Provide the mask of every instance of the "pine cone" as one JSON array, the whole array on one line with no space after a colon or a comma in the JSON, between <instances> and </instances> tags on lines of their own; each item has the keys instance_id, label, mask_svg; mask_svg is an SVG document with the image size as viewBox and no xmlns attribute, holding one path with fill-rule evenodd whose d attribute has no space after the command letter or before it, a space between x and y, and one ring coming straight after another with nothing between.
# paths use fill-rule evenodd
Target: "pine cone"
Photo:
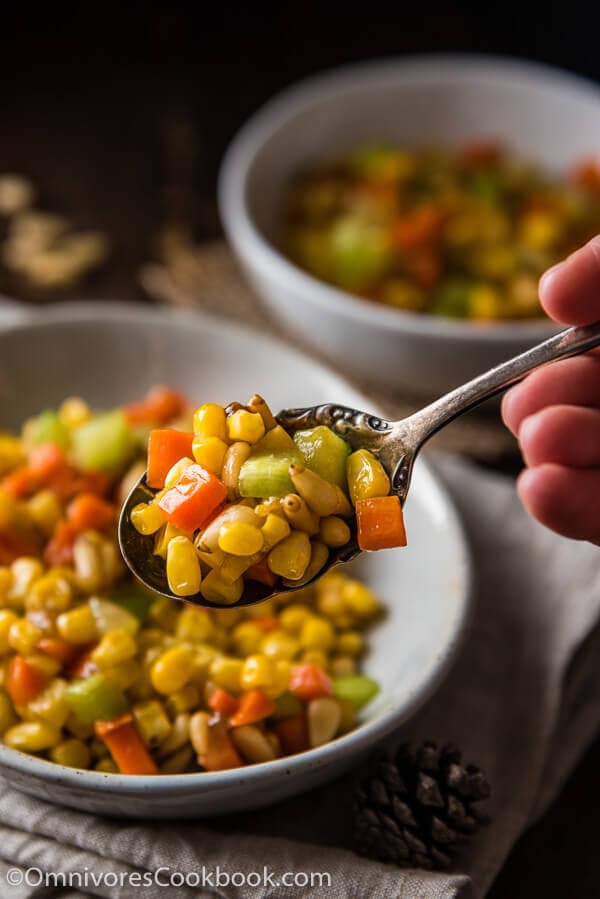
<instances>
[{"instance_id":1,"label":"pine cone","mask_svg":"<svg viewBox=\"0 0 600 899\"><path fill-rule=\"evenodd\" d=\"M461 766L461 753L454 747L448 744L439 751L435 743L425 741L414 754L408 745L401 746L394 757L380 756L373 759L366 777L355 786L355 848L359 854L406 867L447 868L458 850L488 819L475 808L475 803L490 796L490 786L482 773L476 766Z\"/></svg>"}]
</instances>

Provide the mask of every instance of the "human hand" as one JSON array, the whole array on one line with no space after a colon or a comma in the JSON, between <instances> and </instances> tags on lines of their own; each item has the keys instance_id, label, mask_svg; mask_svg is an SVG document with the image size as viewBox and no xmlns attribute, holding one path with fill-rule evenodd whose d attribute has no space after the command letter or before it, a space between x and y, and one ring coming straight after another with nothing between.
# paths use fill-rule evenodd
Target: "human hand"
<instances>
[{"instance_id":1,"label":"human hand","mask_svg":"<svg viewBox=\"0 0 600 899\"><path fill-rule=\"evenodd\" d=\"M528 512L543 524L564 536L600 544L600 350L554 363L532 374L505 395L502 405L504 423L517 436L527 469L518 477L517 492ZM545 273L539 284L540 300L546 312L558 322L573 325L586 325L600 320L600 235Z\"/></svg>"}]
</instances>

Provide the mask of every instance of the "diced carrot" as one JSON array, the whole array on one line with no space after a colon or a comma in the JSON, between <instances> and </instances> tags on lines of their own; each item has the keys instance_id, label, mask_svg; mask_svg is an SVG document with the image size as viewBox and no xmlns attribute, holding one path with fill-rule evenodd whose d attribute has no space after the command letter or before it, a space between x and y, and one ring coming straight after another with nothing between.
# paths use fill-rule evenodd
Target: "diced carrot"
<instances>
[{"instance_id":1,"label":"diced carrot","mask_svg":"<svg viewBox=\"0 0 600 899\"><path fill-rule=\"evenodd\" d=\"M28 464L31 470L37 474L42 482L46 482L65 468L68 464L63 449L57 444L50 442L32 448L28 456Z\"/></svg>"},{"instance_id":2,"label":"diced carrot","mask_svg":"<svg viewBox=\"0 0 600 899\"><path fill-rule=\"evenodd\" d=\"M444 221L444 211L434 204L424 204L400 216L392 228L392 241L395 246L406 252L430 246L437 239Z\"/></svg>"},{"instance_id":3,"label":"diced carrot","mask_svg":"<svg viewBox=\"0 0 600 899\"><path fill-rule=\"evenodd\" d=\"M575 165L572 172L572 180L578 186L584 189L596 192L600 192L600 157L590 157L582 160Z\"/></svg>"},{"instance_id":4,"label":"diced carrot","mask_svg":"<svg viewBox=\"0 0 600 899\"><path fill-rule=\"evenodd\" d=\"M37 549L29 541L15 533L8 533L2 532L0 535L0 565L6 565L11 564L14 560L22 556L28 556L37 555Z\"/></svg>"},{"instance_id":5,"label":"diced carrot","mask_svg":"<svg viewBox=\"0 0 600 899\"><path fill-rule=\"evenodd\" d=\"M129 712L110 721L96 721L95 726L95 734L104 741L121 774L138 775L154 775L159 773L156 764L147 749L133 722L133 717Z\"/></svg>"},{"instance_id":6,"label":"diced carrot","mask_svg":"<svg viewBox=\"0 0 600 899\"><path fill-rule=\"evenodd\" d=\"M209 707L220 714L229 717L236 714L239 708L239 702L237 698L222 688L217 687L212 693L208 701Z\"/></svg>"},{"instance_id":7,"label":"diced carrot","mask_svg":"<svg viewBox=\"0 0 600 899\"><path fill-rule=\"evenodd\" d=\"M198 755L198 761L207 771L218 771L232 768L241 767L243 763L222 721L214 721L208 729L208 744L205 752Z\"/></svg>"},{"instance_id":8,"label":"diced carrot","mask_svg":"<svg viewBox=\"0 0 600 899\"><path fill-rule=\"evenodd\" d=\"M389 548L403 546L407 543L401 504L397 496L392 495L370 499L358 500L355 507L357 523L357 535L359 547L364 551L374 551Z\"/></svg>"},{"instance_id":9,"label":"diced carrot","mask_svg":"<svg viewBox=\"0 0 600 899\"><path fill-rule=\"evenodd\" d=\"M320 667L313 663L303 663L292 667L289 687L289 691L298 698L306 702L318 697L331 695L333 691L331 680L328 676Z\"/></svg>"},{"instance_id":10,"label":"diced carrot","mask_svg":"<svg viewBox=\"0 0 600 899\"><path fill-rule=\"evenodd\" d=\"M286 717L276 722L274 726L274 730L280 742L281 748L285 755L291 755L304 751L309 748L308 733L306 718L305 713Z\"/></svg>"},{"instance_id":11,"label":"diced carrot","mask_svg":"<svg viewBox=\"0 0 600 899\"><path fill-rule=\"evenodd\" d=\"M241 695L239 702L239 710L230 719L229 724L233 727L238 727L254 723L270 716L275 711L275 703L269 698L259 689L251 689Z\"/></svg>"},{"instance_id":12,"label":"diced carrot","mask_svg":"<svg viewBox=\"0 0 600 899\"><path fill-rule=\"evenodd\" d=\"M182 414L187 404L185 397L180 392L164 386L156 386L150 390L143 401L130 404L123 408L128 421L132 424L161 425L167 424L178 416Z\"/></svg>"},{"instance_id":13,"label":"diced carrot","mask_svg":"<svg viewBox=\"0 0 600 899\"><path fill-rule=\"evenodd\" d=\"M115 507L107 501L90 492L85 492L78 495L71 501L66 511L67 521L78 533L91 529L102 531L111 526L115 521Z\"/></svg>"},{"instance_id":14,"label":"diced carrot","mask_svg":"<svg viewBox=\"0 0 600 899\"><path fill-rule=\"evenodd\" d=\"M459 154L460 160L469 167L474 167L490 165L498 161L503 154L503 147L499 142L492 140L478 140L467 143L461 150Z\"/></svg>"},{"instance_id":15,"label":"diced carrot","mask_svg":"<svg viewBox=\"0 0 600 899\"><path fill-rule=\"evenodd\" d=\"M274 586L277 581L277 576L269 568L267 559L266 557L249 567L246 572L246 577L271 587Z\"/></svg>"},{"instance_id":16,"label":"diced carrot","mask_svg":"<svg viewBox=\"0 0 600 899\"><path fill-rule=\"evenodd\" d=\"M30 663L20 655L15 655L9 663L7 674L6 689L15 706L25 705L37 696L45 686L48 680L41 670Z\"/></svg>"},{"instance_id":17,"label":"diced carrot","mask_svg":"<svg viewBox=\"0 0 600 899\"><path fill-rule=\"evenodd\" d=\"M38 648L44 653L59 662L63 665L67 665L71 663L78 652L77 647L58 637L43 637L38 644Z\"/></svg>"},{"instance_id":18,"label":"diced carrot","mask_svg":"<svg viewBox=\"0 0 600 899\"><path fill-rule=\"evenodd\" d=\"M73 559L73 549L74 543L78 535L78 531L72 524L65 520L60 520L56 526L52 537L47 544L44 553L44 560L48 566L61 566L71 563Z\"/></svg>"},{"instance_id":19,"label":"diced carrot","mask_svg":"<svg viewBox=\"0 0 600 899\"><path fill-rule=\"evenodd\" d=\"M23 498L35 492L39 486L39 476L27 466L22 466L3 478L0 484L1 488L16 498Z\"/></svg>"},{"instance_id":20,"label":"diced carrot","mask_svg":"<svg viewBox=\"0 0 600 899\"><path fill-rule=\"evenodd\" d=\"M163 489L166 475L174 464L181 459L192 456L193 433L183 432L173 429L156 429L151 431L148 443L147 485L154 489Z\"/></svg>"},{"instance_id":21,"label":"diced carrot","mask_svg":"<svg viewBox=\"0 0 600 899\"><path fill-rule=\"evenodd\" d=\"M226 498L227 490L223 483L209 470L198 464L194 463L186 468L174 486L165 493L158 502L159 507L166 513L170 521L174 526L187 533L191 533L202 526L214 511Z\"/></svg>"},{"instance_id":22,"label":"diced carrot","mask_svg":"<svg viewBox=\"0 0 600 899\"><path fill-rule=\"evenodd\" d=\"M430 248L424 247L420 249L413 251L405 262L407 269L419 286L427 290L432 288L438 283L441 273L441 259L439 254L435 248Z\"/></svg>"}]
</instances>

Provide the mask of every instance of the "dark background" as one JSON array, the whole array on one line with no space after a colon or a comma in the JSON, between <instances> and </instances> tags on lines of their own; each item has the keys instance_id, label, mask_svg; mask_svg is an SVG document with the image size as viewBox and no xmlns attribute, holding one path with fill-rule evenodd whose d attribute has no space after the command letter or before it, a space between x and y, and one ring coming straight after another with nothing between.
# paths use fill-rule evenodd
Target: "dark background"
<instances>
[{"instance_id":1,"label":"dark background","mask_svg":"<svg viewBox=\"0 0 600 899\"><path fill-rule=\"evenodd\" d=\"M116 13L100 15L96 4L83 4L66 12L64 7L28 8L26 13L3 9L0 30L0 171L18 171L33 178L45 204L56 207L79 225L104 228L115 242L113 264L70 295L124 299L143 298L137 280L138 266L155 252L157 231L172 197L172 181L184 186L186 210L199 240L220 236L214 193L219 160L230 138L246 117L277 90L320 69L366 58L441 51L471 51L524 57L558 65L600 81L599 3L571 1L565 4L467 4L435 3L356 4L354 12L342 5L307 2L300 4L196 5L194 15L183 4L123 5ZM521 839L493 889L492 899L574 899L599 895L594 865L600 831L594 805L600 789L599 743L589 753L548 815ZM168 136L182 127L193 143L193 153L174 174ZM21 285L3 282L0 274L0 289L34 301L42 299Z\"/></svg>"}]
</instances>

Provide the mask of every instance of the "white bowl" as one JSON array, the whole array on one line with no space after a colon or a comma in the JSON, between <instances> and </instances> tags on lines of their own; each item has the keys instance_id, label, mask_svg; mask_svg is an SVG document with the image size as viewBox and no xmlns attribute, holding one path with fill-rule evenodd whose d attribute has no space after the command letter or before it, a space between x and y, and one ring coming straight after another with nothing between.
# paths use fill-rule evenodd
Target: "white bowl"
<instances>
[{"instance_id":1,"label":"white bowl","mask_svg":"<svg viewBox=\"0 0 600 899\"><path fill-rule=\"evenodd\" d=\"M282 93L257 112L241 130L227 152L220 175L219 198L222 220L228 237L249 278L272 312L297 338L371 383L388 388L401 388L425 395L443 392L550 335L556 328L547 320L507 323L480 323L402 312L358 299L307 274L284 257L276 248L277 221L283 195L291 177L308 162L329 157L367 141L384 140L412 145L441 142L445 145L459 145L478 137L496 138L550 170L565 171L573 162L596 151L600 143L600 89L582 79L545 66L493 58L462 56L428 56L406 60L361 64L316 77Z\"/></svg>"},{"instance_id":2,"label":"white bowl","mask_svg":"<svg viewBox=\"0 0 600 899\"><path fill-rule=\"evenodd\" d=\"M366 669L382 686L381 694L365 710L360 728L323 747L281 760L225 772L155 777L131 777L73 770L0 746L0 771L14 787L55 802L99 813L149 818L205 816L268 804L333 778L358 761L374 744L405 721L432 692L446 672L463 635L468 611L469 565L464 539L451 502L425 463L417 465L406 512L410 548L367 556L357 568L387 603L388 618L372 631ZM192 314L169 314L138 307L73 306L36 314L36 318L0 331L0 428L16 428L24 418L77 392L99 409L135 399L154 383L168 383L185 390L192 399L227 402L258 390L278 406L312 404L328 399L364 408L366 401L335 375L301 355L248 330Z\"/></svg>"}]
</instances>

